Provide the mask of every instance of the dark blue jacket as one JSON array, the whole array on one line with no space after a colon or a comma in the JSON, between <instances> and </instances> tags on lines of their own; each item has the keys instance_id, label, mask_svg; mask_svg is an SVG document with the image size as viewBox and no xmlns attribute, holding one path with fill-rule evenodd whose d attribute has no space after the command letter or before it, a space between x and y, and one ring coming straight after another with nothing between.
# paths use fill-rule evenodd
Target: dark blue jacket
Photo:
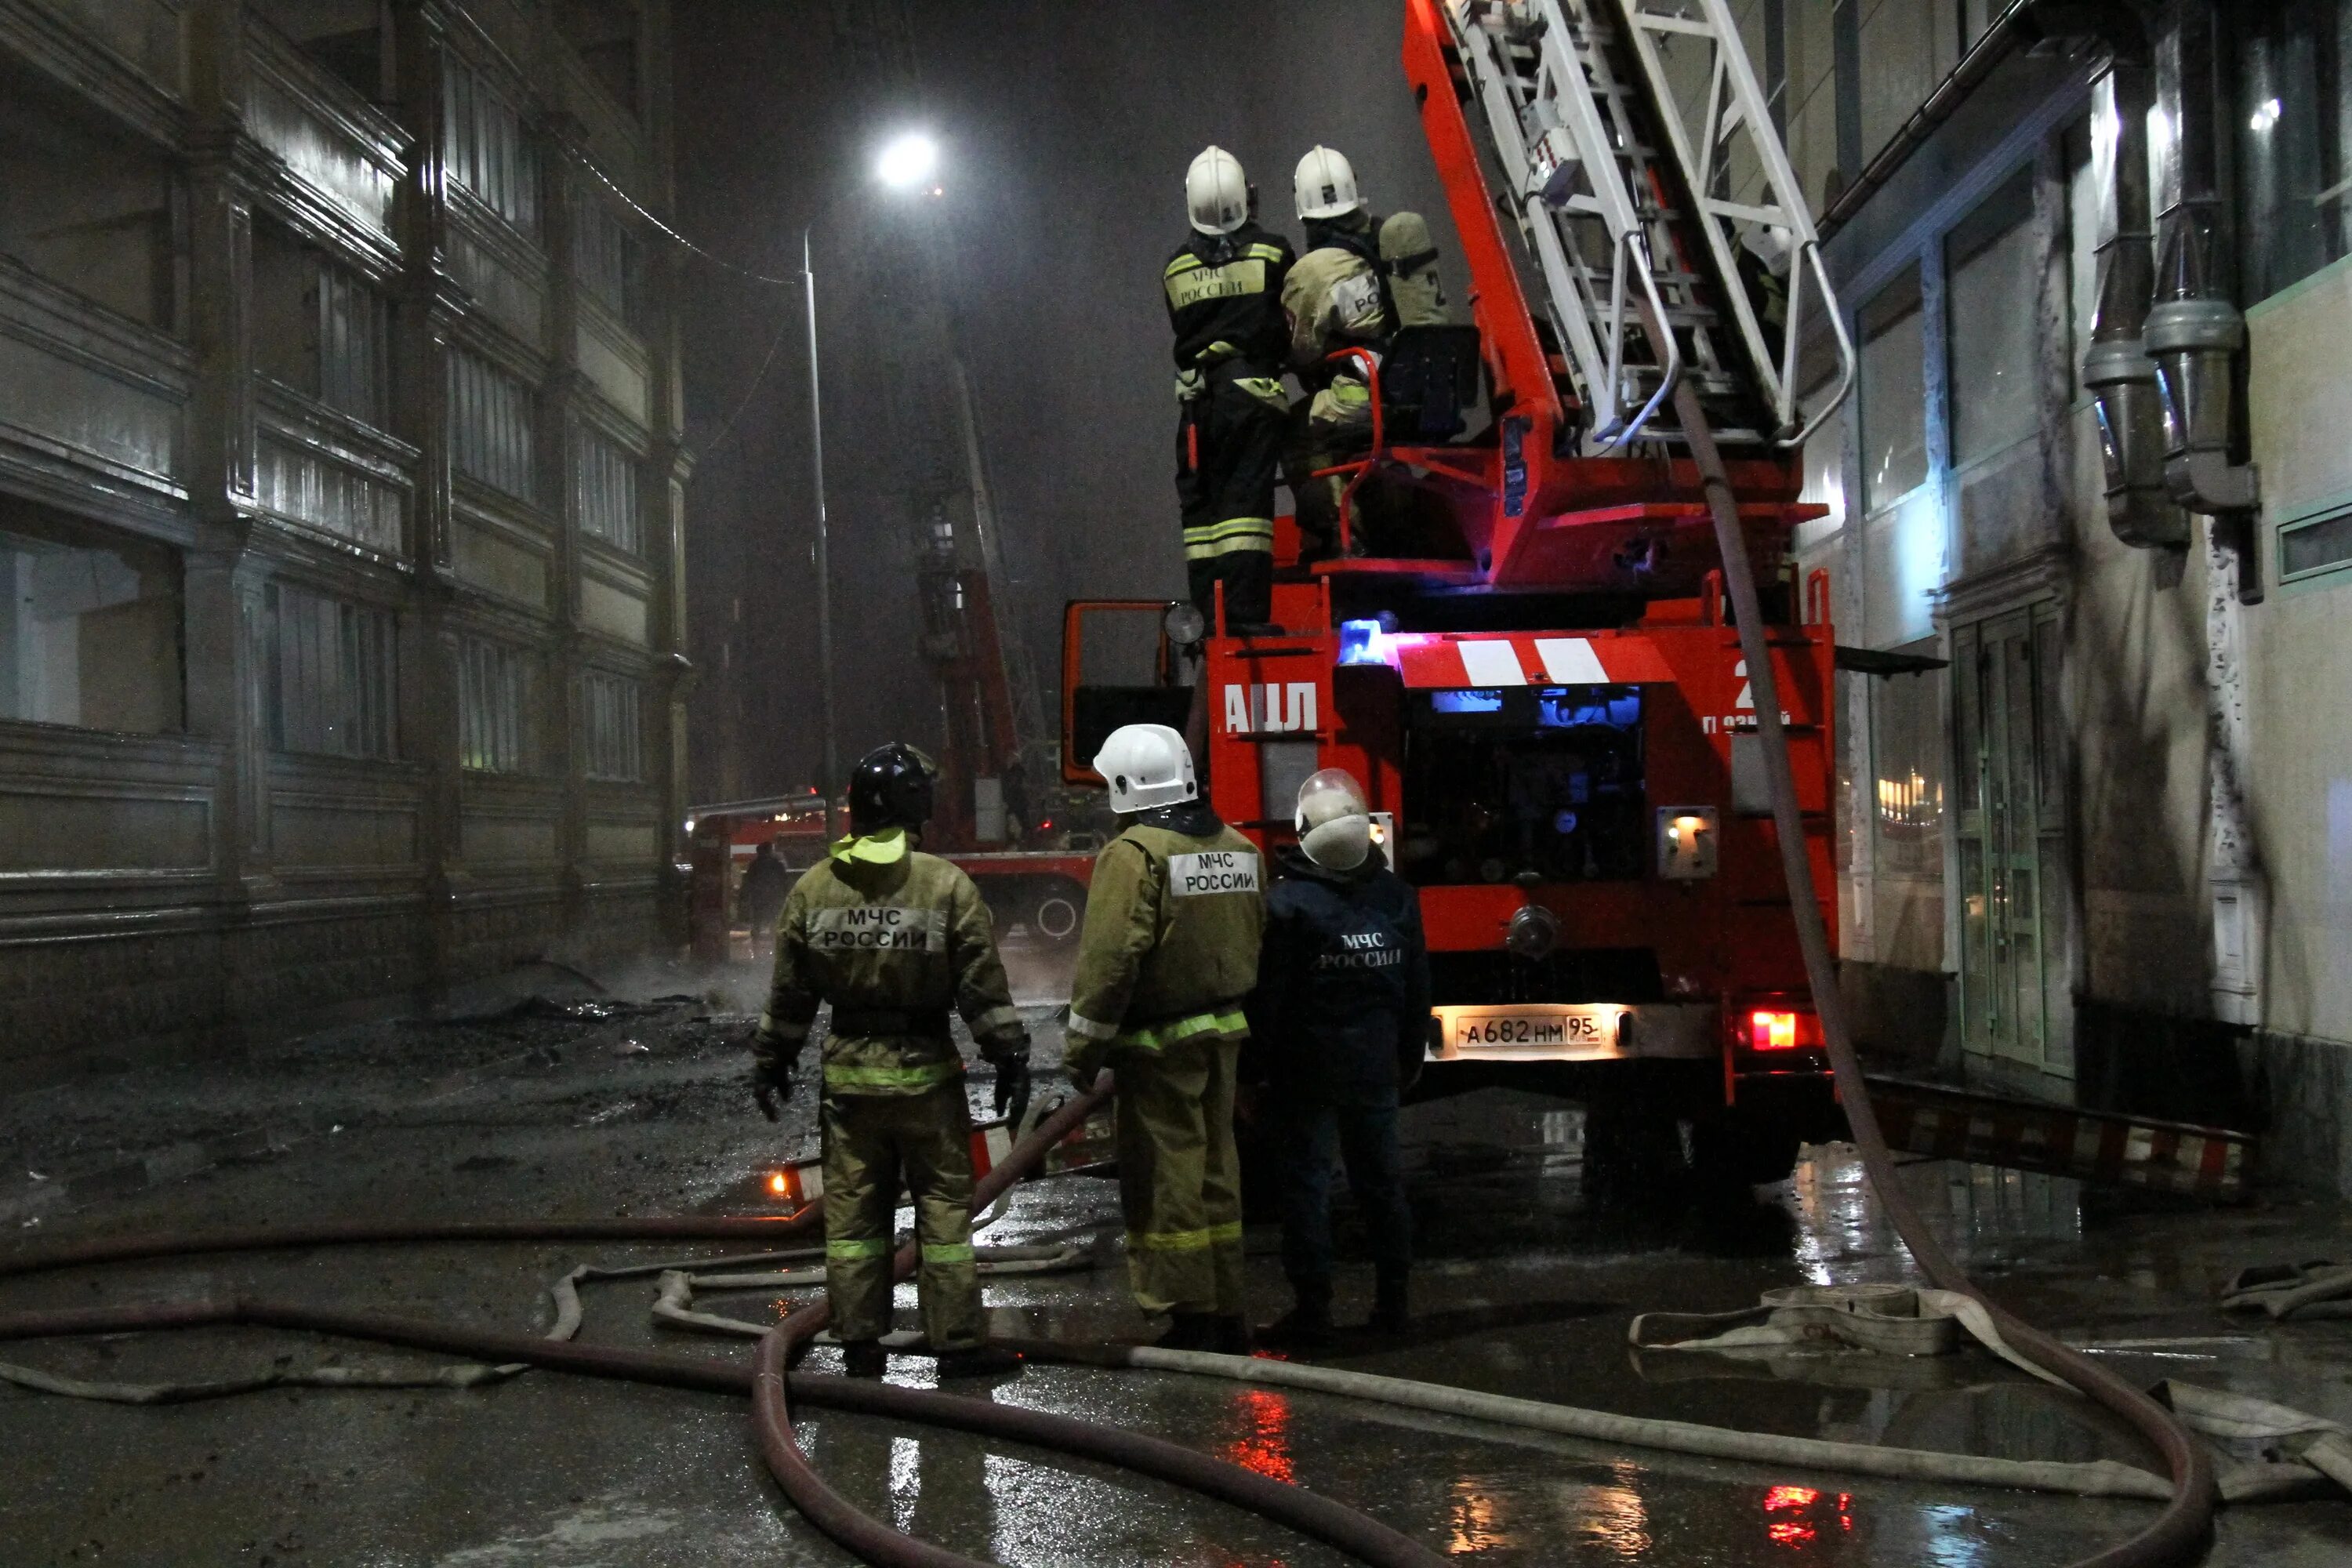
<instances>
[{"instance_id":1,"label":"dark blue jacket","mask_svg":"<svg viewBox=\"0 0 2352 1568\"><path fill-rule=\"evenodd\" d=\"M1390 869L1378 850L1354 872L1335 872L1314 865L1294 846L1276 855L1277 881L1270 893L1256 987L1247 1002L1255 1064L1278 1095L1330 1104L1390 1104L1418 1073L1424 1050L1432 991L1416 889Z\"/></svg>"}]
</instances>

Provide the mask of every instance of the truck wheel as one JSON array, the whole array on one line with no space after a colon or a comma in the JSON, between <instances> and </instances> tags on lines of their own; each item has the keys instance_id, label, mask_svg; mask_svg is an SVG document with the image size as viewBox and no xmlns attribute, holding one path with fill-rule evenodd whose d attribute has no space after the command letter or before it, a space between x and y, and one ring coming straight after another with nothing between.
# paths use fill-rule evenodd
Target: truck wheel
<instances>
[{"instance_id":1,"label":"truck wheel","mask_svg":"<svg viewBox=\"0 0 2352 1568\"><path fill-rule=\"evenodd\" d=\"M1046 882L1031 903L1027 922L1033 933L1049 946L1063 947L1076 940L1082 922L1085 894L1075 883L1062 879Z\"/></svg>"},{"instance_id":2,"label":"truck wheel","mask_svg":"<svg viewBox=\"0 0 2352 1568\"><path fill-rule=\"evenodd\" d=\"M1687 1178L1679 1122L1643 1096L1596 1098L1586 1103L1582 1187L1589 1207L1617 1212L1668 1213L1679 1208L1686 1196Z\"/></svg>"},{"instance_id":3,"label":"truck wheel","mask_svg":"<svg viewBox=\"0 0 2352 1568\"><path fill-rule=\"evenodd\" d=\"M1695 1178L1702 1193L1744 1193L1754 1186L1779 1182L1790 1176L1801 1153L1803 1139L1791 1128L1735 1114L1706 1117L1693 1128L1693 1164Z\"/></svg>"}]
</instances>

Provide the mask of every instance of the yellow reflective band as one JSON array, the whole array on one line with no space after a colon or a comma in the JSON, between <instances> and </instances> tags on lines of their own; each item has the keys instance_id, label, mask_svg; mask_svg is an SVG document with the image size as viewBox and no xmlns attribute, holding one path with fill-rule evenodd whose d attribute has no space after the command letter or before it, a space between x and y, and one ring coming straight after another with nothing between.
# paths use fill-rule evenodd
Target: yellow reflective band
<instances>
[{"instance_id":1,"label":"yellow reflective band","mask_svg":"<svg viewBox=\"0 0 2352 1568\"><path fill-rule=\"evenodd\" d=\"M1216 523L1184 528L1183 536L1188 546L1241 534L1254 534L1270 539L1274 531L1271 519L1244 517L1229 519Z\"/></svg>"},{"instance_id":2,"label":"yellow reflective band","mask_svg":"<svg viewBox=\"0 0 2352 1568\"><path fill-rule=\"evenodd\" d=\"M887 1237L827 1239L825 1252L828 1261L852 1262L886 1256L890 1250L890 1239Z\"/></svg>"},{"instance_id":3,"label":"yellow reflective band","mask_svg":"<svg viewBox=\"0 0 2352 1568\"><path fill-rule=\"evenodd\" d=\"M1247 394L1263 401L1277 405L1286 403L1285 396L1280 380L1273 377L1235 377L1234 384Z\"/></svg>"},{"instance_id":4,"label":"yellow reflective band","mask_svg":"<svg viewBox=\"0 0 2352 1568\"><path fill-rule=\"evenodd\" d=\"M999 1032L1018 1026L1021 1020L1017 1008L1011 1006L1002 1006L990 1009L970 1021L970 1026L976 1035Z\"/></svg>"},{"instance_id":5,"label":"yellow reflective band","mask_svg":"<svg viewBox=\"0 0 2352 1568\"><path fill-rule=\"evenodd\" d=\"M1244 253L1247 257L1268 261L1279 261L1283 258L1284 253L1280 247L1260 243L1251 245Z\"/></svg>"},{"instance_id":6,"label":"yellow reflective band","mask_svg":"<svg viewBox=\"0 0 2352 1568\"><path fill-rule=\"evenodd\" d=\"M835 843L828 852L835 859L852 859L873 864L890 864L903 859L909 847L905 828L891 827L871 835L845 837Z\"/></svg>"},{"instance_id":7,"label":"yellow reflective band","mask_svg":"<svg viewBox=\"0 0 2352 1568\"><path fill-rule=\"evenodd\" d=\"M1187 253L1179 256L1171 261L1166 269L1166 275L1171 277L1181 272L1190 270L1204 265L1197 256Z\"/></svg>"},{"instance_id":8,"label":"yellow reflective band","mask_svg":"<svg viewBox=\"0 0 2352 1568\"><path fill-rule=\"evenodd\" d=\"M911 1067L862 1067L827 1062L823 1071L827 1089L929 1089L961 1076L965 1071L961 1058Z\"/></svg>"},{"instance_id":9,"label":"yellow reflective band","mask_svg":"<svg viewBox=\"0 0 2352 1568\"><path fill-rule=\"evenodd\" d=\"M1156 1051L1181 1040L1206 1034L1231 1038L1244 1038L1249 1032L1245 1014L1238 1008L1210 1012L1125 1033L1116 1041L1118 1046Z\"/></svg>"},{"instance_id":10,"label":"yellow reflective band","mask_svg":"<svg viewBox=\"0 0 2352 1568\"><path fill-rule=\"evenodd\" d=\"M1096 1021L1072 1012L1069 1016L1066 1026L1066 1035L1076 1037L1083 1040L1095 1041L1108 1040L1115 1037L1118 1031L1116 1024Z\"/></svg>"},{"instance_id":11,"label":"yellow reflective band","mask_svg":"<svg viewBox=\"0 0 2352 1568\"><path fill-rule=\"evenodd\" d=\"M1213 559L1228 554L1255 552L1272 554L1273 546L1270 537L1239 536L1234 538L1212 543L1185 546L1185 556L1188 561Z\"/></svg>"},{"instance_id":12,"label":"yellow reflective band","mask_svg":"<svg viewBox=\"0 0 2352 1568\"><path fill-rule=\"evenodd\" d=\"M920 1248L921 1261L926 1264L949 1265L974 1263L975 1251L972 1244L968 1241L961 1243L937 1244L923 1244Z\"/></svg>"},{"instance_id":13,"label":"yellow reflective band","mask_svg":"<svg viewBox=\"0 0 2352 1568\"><path fill-rule=\"evenodd\" d=\"M1369 386L1347 377L1334 379L1327 390L1335 403L1368 407L1370 401Z\"/></svg>"},{"instance_id":14,"label":"yellow reflective band","mask_svg":"<svg viewBox=\"0 0 2352 1568\"><path fill-rule=\"evenodd\" d=\"M1159 1252L1190 1252L1206 1250L1215 1246L1238 1244L1242 1238L1244 1229L1240 1221L1232 1221L1214 1226L1182 1231L1143 1232L1131 1230L1126 1234L1130 1249Z\"/></svg>"}]
</instances>

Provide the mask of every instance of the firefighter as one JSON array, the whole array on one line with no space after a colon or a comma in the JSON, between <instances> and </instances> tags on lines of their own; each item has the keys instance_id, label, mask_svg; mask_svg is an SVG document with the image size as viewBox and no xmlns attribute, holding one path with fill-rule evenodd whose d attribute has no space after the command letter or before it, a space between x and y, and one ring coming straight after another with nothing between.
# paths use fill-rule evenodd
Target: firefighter
<instances>
[{"instance_id":1,"label":"firefighter","mask_svg":"<svg viewBox=\"0 0 2352 1568\"><path fill-rule=\"evenodd\" d=\"M1400 1095L1417 1078L1424 1050L1432 990L1417 896L1373 844L1370 810L1357 781L1342 769L1327 769L1311 775L1298 792L1295 819L1300 841L1279 851L1255 989L1248 1005L1255 1069L1266 1079L1266 1104L1280 1143L1284 1268L1296 1299L1291 1311L1266 1330L1267 1342L1307 1348L1331 1340L1334 1258L1328 1184L1335 1152L1344 1160L1349 1185L1363 1215L1377 1274L1371 1328L1393 1334L1407 1326L1411 1216L1402 1189L1397 1122Z\"/></svg>"},{"instance_id":2,"label":"firefighter","mask_svg":"<svg viewBox=\"0 0 2352 1568\"><path fill-rule=\"evenodd\" d=\"M1391 300L1398 328L1449 324L1453 318L1445 301L1437 266L1439 252L1425 219L1418 212L1405 211L1391 215L1378 226L1380 264L1387 279Z\"/></svg>"},{"instance_id":3,"label":"firefighter","mask_svg":"<svg viewBox=\"0 0 2352 1568\"><path fill-rule=\"evenodd\" d=\"M1284 462L1307 560L1327 559L1339 552L1339 508L1345 476L1311 477L1343 460L1368 441L1371 422L1369 383L1355 361L1334 363L1329 356L1349 347L1381 353L1396 327L1395 310L1384 279L1377 225L1363 203L1351 166L1341 153L1318 144L1301 159L1295 172L1294 195L1307 237L1307 251L1288 272L1281 300L1289 332L1289 363L1307 392L1291 408Z\"/></svg>"},{"instance_id":4,"label":"firefighter","mask_svg":"<svg viewBox=\"0 0 2352 1568\"><path fill-rule=\"evenodd\" d=\"M1105 1065L1116 1071L1118 1149L1130 1290L1144 1311L1171 1315L1160 1345L1246 1354L1241 1210L1234 1109L1238 1049L1248 1030L1242 1005L1255 982L1264 915L1260 857L1253 844L1222 822L1198 795L1192 759L1181 735L1163 725L1128 725L1110 733L1094 762L1126 826L1097 858L1073 984L1066 1062L1073 1082L1089 1088Z\"/></svg>"},{"instance_id":5,"label":"firefighter","mask_svg":"<svg viewBox=\"0 0 2352 1568\"><path fill-rule=\"evenodd\" d=\"M919 1296L925 1333L943 1376L1014 1369L1018 1357L986 1344L969 1213L974 1186L962 1063L950 1035L950 1009L961 1015L995 1073L996 1111L1025 1094L1029 1037L1012 1001L985 903L963 870L915 847L931 809L935 769L919 750L895 742L858 762L850 784L851 832L794 885L779 921L772 993L754 1043L753 1092L772 1121L821 1003L834 1008L821 1058L827 1287L835 1330L852 1375L879 1376L887 1360L879 1339L891 1327L893 1219L902 1182L912 1194L920 1259Z\"/></svg>"},{"instance_id":6,"label":"firefighter","mask_svg":"<svg viewBox=\"0 0 2352 1568\"><path fill-rule=\"evenodd\" d=\"M1288 406L1281 381L1287 335L1280 301L1294 254L1286 240L1255 223L1255 194L1235 157L1213 145L1194 158L1185 182L1192 234L1166 262L1162 287L1173 336L1179 404L1177 481L1191 598L1213 625L1216 587L1223 584L1227 625L1236 630L1270 630L1274 498Z\"/></svg>"}]
</instances>

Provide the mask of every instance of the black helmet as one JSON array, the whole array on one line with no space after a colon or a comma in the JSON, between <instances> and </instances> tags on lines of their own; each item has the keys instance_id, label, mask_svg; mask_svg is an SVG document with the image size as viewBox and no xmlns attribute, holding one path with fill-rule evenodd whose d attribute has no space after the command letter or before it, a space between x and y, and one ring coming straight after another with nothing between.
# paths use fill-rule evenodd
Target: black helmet
<instances>
[{"instance_id":1,"label":"black helmet","mask_svg":"<svg viewBox=\"0 0 2352 1568\"><path fill-rule=\"evenodd\" d=\"M931 814L937 768L921 751L904 742L893 742L869 752L855 765L848 792L852 831L866 836L893 827L919 830Z\"/></svg>"}]
</instances>

